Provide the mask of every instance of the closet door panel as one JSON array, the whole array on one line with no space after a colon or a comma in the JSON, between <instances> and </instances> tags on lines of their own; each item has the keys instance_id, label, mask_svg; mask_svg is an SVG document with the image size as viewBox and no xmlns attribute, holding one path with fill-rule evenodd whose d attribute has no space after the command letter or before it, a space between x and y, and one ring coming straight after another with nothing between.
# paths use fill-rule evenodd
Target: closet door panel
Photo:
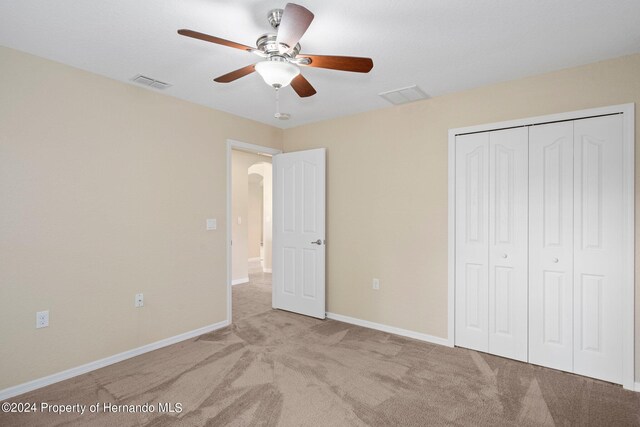
<instances>
[{"instance_id":1,"label":"closet door panel","mask_svg":"<svg viewBox=\"0 0 640 427\"><path fill-rule=\"evenodd\" d=\"M456 282L455 295L455 345L488 352L488 220L489 140L488 132L470 135L458 136L456 140L456 259L455 278Z\"/></svg>"},{"instance_id":2,"label":"closet door panel","mask_svg":"<svg viewBox=\"0 0 640 427\"><path fill-rule=\"evenodd\" d=\"M528 133L526 127L490 132L489 163L489 306L489 349L490 353L523 361L527 361L527 291L528 273L527 269L528 237L527 227L528 217Z\"/></svg>"},{"instance_id":3,"label":"closet door panel","mask_svg":"<svg viewBox=\"0 0 640 427\"><path fill-rule=\"evenodd\" d=\"M622 349L621 323L622 237L623 205L622 190L623 184L622 115L616 115L574 121L574 249L575 257L574 276L575 280L574 291L574 369L576 373L617 383L622 383L621 359Z\"/></svg>"},{"instance_id":4,"label":"closet door panel","mask_svg":"<svg viewBox=\"0 0 640 427\"><path fill-rule=\"evenodd\" d=\"M530 174L529 272L529 362L566 371L573 371L573 121L532 126L529 131Z\"/></svg>"}]
</instances>

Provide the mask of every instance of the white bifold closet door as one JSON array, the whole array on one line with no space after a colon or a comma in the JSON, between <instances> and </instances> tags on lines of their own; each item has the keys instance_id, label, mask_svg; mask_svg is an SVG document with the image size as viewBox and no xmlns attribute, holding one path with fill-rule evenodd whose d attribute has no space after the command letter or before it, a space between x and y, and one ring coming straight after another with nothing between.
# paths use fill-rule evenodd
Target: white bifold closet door
<instances>
[{"instance_id":1,"label":"white bifold closet door","mask_svg":"<svg viewBox=\"0 0 640 427\"><path fill-rule=\"evenodd\" d=\"M456 344L480 351L488 351L489 340L488 335L488 300L489 218L489 133L478 133L456 137L456 228L455 233L456 247L455 274L456 278L455 297L455 328Z\"/></svg>"},{"instance_id":2,"label":"white bifold closet door","mask_svg":"<svg viewBox=\"0 0 640 427\"><path fill-rule=\"evenodd\" d=\"M529 362L618 383L622 382L621 357L622 351L621 320L623 189L622 126L622 115L614 115L536 126L530 129L530 209Z\"/></svg>"},{"instance_id":3,"label":"white bifold closet door","mask_svg":"<svg viewBox=\"0 0 640 427\"><path fill-rule=\"evenodd\" d=\"M527 128L512 129L458 136L456 144L456 343L463 346L523 361L527 361L527 282L528 278L527 261L528 169Z\"/></svg>"},{"instance_id":4,"label":"white bifold closet door","mask_svg":"<svg viewBox=\"0 0 640 427\"><path fill-rule=\"evenodd\" d=\"M490 149L489 168L490 172L489 207L489 351L494 354L523 361L527 361L527 335L528 229L528 133L526 127L490 132Z\"/></svg>"},{"instance_id":5,"label":"white bifold closet door","mask_svg":"<svg viewBox=\"0 0 640 427\"><path fill-rule=\"evenodd\" d=\"M531 363L571 372L573 368L573 130L574 123L570 121L530 127L530 206L529 243L530 247L529 312L530 319L529 328L529 359Z\"/></svg>"},{"instance_id":6,"label":"white bifold closet door","mask_svg":"<svg viewBox=\"0 0 640 427\"><path fill-rule=\"evenodd\" d=\"M617 383L622 383L622 366L621 362L622 346L622 275L623 177L622 114L574 121L574 128L574 372L580 374Z\"/></svg>"}]
</instances>

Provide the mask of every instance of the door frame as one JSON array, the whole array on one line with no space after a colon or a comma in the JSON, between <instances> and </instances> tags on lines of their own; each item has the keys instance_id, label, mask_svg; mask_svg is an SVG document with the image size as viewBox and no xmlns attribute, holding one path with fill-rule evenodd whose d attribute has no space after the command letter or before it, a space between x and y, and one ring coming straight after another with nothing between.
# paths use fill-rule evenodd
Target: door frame
<instances>
[{"instance_id":1,"label":"door frame","mask_svg":"<svg viewBox=\"0 0 640 427\"><path fill-rule=\"evenodd\" d=\"M623 243L622 328L622 384L625 389L634 390L635 386L635 283L634 279L635 269L635 191L634 187L635 167L635 103L623 104L575 111L458 128L450 129L448 133L448 336L447 341L449 346L455 346L455 186L455 141L457 135L536 125L619 113L623 115L623 208L624 212L623 229Z\"/></svg>"},{"instance_id":2,"label":"door frame","mask_svg":"<svg viewBox=\"0 0 640 427\"><path fill-rule=\"evenodd\" d=\"M226 139L226 178L227 182L226 209L226 250L227 264L226 271L227 309L227 321L229 325L232 324L232 250L231 246L232 236L232 223L231 219L232 215L232 151L235 150L248 152L257 154L273 156L277 154L281 154L283 151L279 149L247 143L231 139Z\"/></svg>"}]
</instances>

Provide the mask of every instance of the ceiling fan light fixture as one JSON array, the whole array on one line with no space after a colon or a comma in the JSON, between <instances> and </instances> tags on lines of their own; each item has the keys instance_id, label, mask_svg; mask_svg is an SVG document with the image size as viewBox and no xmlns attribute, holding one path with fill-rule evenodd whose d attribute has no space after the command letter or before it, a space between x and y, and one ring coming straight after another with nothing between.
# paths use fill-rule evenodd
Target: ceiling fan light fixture
<instances>
[{"instance_id":1,"label":"ceiling fan light fixture","mask_svg":"<svg viewBox=\"0 0 640 427\"><path fill-rule=\"evenodd\" d=\"M255 65L255 69L262 77L267 84L273 87L278 88L284 87L290 84L295 77L301 73L298 67L284 60L276 60L273 59L259 62Z\"/></svg>"},{"instance_id":2,"label":"ceiling fan light fixture","mask_svg":"<svg viewBox=\"0 0 640 427\"><path fill-rule=\"evenodd\" d=\"M306 32L314 18L314 14L304 7L293 3L287 3L284 9L274 9L269 12L268 19L275 32L261 35L257 40L255 48L218 37L187 29L177 30L180 35L236 49L255 54L263 58L262 62L249 65L212 79L218 83L230 83L255 72L259 73L268 85L275 88L277 93L279 88L290 85L297 95L302 98L314 96L317 92L300 72L299 66L306 66L341 71L368 73L373 67L372 58L345 56L304 54L299 56L301 48L299 41Z\"/></svg>"}]
</instances>

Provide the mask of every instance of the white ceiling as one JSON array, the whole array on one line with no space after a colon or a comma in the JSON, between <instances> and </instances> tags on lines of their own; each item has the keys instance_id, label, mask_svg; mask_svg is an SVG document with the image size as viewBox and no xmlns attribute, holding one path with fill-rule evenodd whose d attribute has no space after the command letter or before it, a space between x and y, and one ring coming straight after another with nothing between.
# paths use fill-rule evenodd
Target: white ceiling
<instances>
[{"instance_id":1,"label":"white ceiling","mask_svg":"<svg viewBox=\"0 0 640 427\"><path fill-rule=\"evenodd\" d=\"M465 89L624 55L640 51L640 1L636 0L336 0L295 0L315 13L315 19L301 41L302 53L373 57L375 68L368 74L351 73L307 67L301 70L318 92L314 97L300 99L289 86L281 91L281 111L292 114L290 121L274 120L274 93L255 73L229 84L214 83L213 78L257 61L257 56L238 50L177 35L177 29L187 28L252 46L259 35L271 31L265 14L271 9L284 7L286 0L19 0L0 0L0 44L57 61L128 83L134 75L143 74L174 85L162 93L283 128L389 106L377 93L416 84L432 97Z\"/></svg>"}]
</instances>

